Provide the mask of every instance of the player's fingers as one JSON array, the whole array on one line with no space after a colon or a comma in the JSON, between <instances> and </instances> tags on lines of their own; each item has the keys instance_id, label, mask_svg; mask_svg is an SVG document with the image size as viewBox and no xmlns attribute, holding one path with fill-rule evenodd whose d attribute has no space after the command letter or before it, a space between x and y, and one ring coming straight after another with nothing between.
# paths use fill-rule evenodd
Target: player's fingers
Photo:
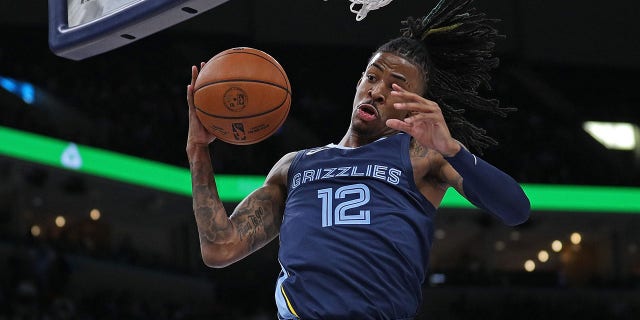
<instances>
[{"instance_id":1,"label":"player's fingers","mask_svg":"<svg viewBox=\"0 0 640 320\"><path fill-rule=\"evenodd\" d=\"M395 91L391 91L391 95L398 100L404 102L412 102L424 104L437 106L437 103L433 101L427 99L415 93L409 92L407 91L403 92Z\"/></svg>"},{"instance_id":2,"label":"player's fingers","mask_svg":"<svg viewBox=\"0 0 640 320\"><path fill-rule=\"evenodd\" d=\"M414 92L408 91L405 89L396 84L392 84L392 89L391 94L400 98L400 99L412 101L429 103L436 104L435 102L428 99Z\"/></svg>"},{"instance_id":3,"label":"player's fingers","mask_svg":"<svg viewBox=\"0 0 640 320\"><path fill-rule=\"evenodd\" d=\"M193 85L191 84L190 83L187 87L187 100L189 108L194 108L194 104L193 99L194 101L193 94Z\"/></svg>"},{"instance_id":4,"label":"player's fingers","mask_svg":"<svg viewBox=\"0 0 640 320\"><path fill-rule=\"evenodd\" d=\"M408 123L404 121L396 119L389 119L386 121L386 125L390 128L408 133L410 132L412 126Z\"/></svg>"},{"instance_id":5,"label":"player's fingers","mask_svg":"<svg viewBox=\"0 0 640 320\"><path fill-rule=\"evenodd\" d=\"M409 91L394 83L393 85L392 83L392 89L391 93L395 95L402 96L410 97L415 99L424 98L422 97L416 93Z\"/></svg>"},{"instance_id":6,"label":"player's fingers","mask_svg":"<svg viewBox=\"0 0 640 320\"><path fill-rule=\"evenodd\" d=\"M405 123L412 124L420 122L435 123L445 122L442 116L438 114L434 113L416 113L404 119Z\"/></svg>"},{"instance_id":7,"label":"player's fingers","mask_svg":"<svg viewBox=\"0 0 640 320\"><path fill-rule=\"evenodd\" d=\"M420 102L398 102L393 104L394 108L400 110L405 110L413 112L436 113L441 113L441 110L437 104L430 102L426 102L422 101Z\"/></svg>"},{"instance_id":8,"label":"player's fingers","mask_svg":"<svg viewBox=\"0 0 640 320\"><path fill-rule=\"evenodd\" d=\"M197 67L196 66L192 66L191 75L191 84L192 86L195 85L195 82L198 76L198 74L199 72Z\"/></svg>"},{"instance_id":9,"label":"player's fingers","mask_svg":"<svg viewBox=\"0 0 640 320\"><path fill-rule=\"evenodd\" d=\"M392 84L392 89L395 91L402 92L406 92L406 90L400 86L395 83Z\"/></svg>"},{"instance_id":10,"label":"player's fingers","mask_svg":"<svg viewBox=\"0 0 640 320\"><path fill-rule=\"evenodd\" d=\"M391 93L392 96L395 96L403 100L414 101L418 101L425 100L424 98L412 92L406 91L402 91L392 90Z\"/></svg>"},{"instance_id":11,"label":"player's fingers","mask_svg":"<svg viewBox=\"0 0 640 320\"><path fill-rule=\"evenodd\" d=\"M407 90L399 85L395 83L393 83L392 86L392 90L397 92L399 93L414 94L416 94L412 92Z\"/></svg>"}]
</instances>

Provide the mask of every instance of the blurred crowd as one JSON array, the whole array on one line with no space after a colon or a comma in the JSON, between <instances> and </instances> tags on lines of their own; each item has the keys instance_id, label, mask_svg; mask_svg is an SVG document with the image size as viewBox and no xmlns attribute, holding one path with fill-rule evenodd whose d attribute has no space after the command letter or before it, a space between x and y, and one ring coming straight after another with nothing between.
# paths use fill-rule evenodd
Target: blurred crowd
<instances>
[{"instance_id":1,"label":"blurred crowd","mask_svg":"<svg viewBox=\"0 0 640 320\"><path fill-rule=\"evenodd\" d=\"M204 306L187 299L180 299L177 295L160 298L137 295L126 290L124 283L114 283L113 287L100 290L84 292L68 288L69 277L78 271L69 258L73 256L45 243L32 242L16 244L0 265L0 320L66 320L77 319L86 320L147 319L186 320L190 319L259 320L275 319L275 305L266 296L270 296L270 289L257 285L252 288L242 288L229 285L218 288L217 298ZM597 319L625 320L636 319L640 313L640 298L634 290L598 290L591 288L548 288L536 286L475 286L467 284L425 287L425 302L417 319L445 319L449 320L478 319Z\"/></svg>"},{"instance_id":2,"label":"blurred crowd","mask_svg":"<svg viewBox=\"0 0 640 320\"><path fill-rule=\"evenodd\" d=\"M112 279L113 285L96 290L87 288L70 286L71 277L86 272L81 265L73 263L73 258L79 256L58 243L38 241L32 239L24 242L1 242L1 246L10 252L0 260L0 320L51 320L84 319L88 320L149 319L185 320L190 319L237 319L258 320L271 319L272 312L264 307L257 305L252 308L243 309L237 304L227 304L214 300L205 305L186 299L177 292L174 296L156 297L133 293L121 279ZM116 263L121 267L140 268L139 264L123 261L115 254L113 257L98 260L108 264ZM146 266L149 272L159 271L158 267ZM105 277L96 273L93 277Z\"/></svg>"}]
</instances>

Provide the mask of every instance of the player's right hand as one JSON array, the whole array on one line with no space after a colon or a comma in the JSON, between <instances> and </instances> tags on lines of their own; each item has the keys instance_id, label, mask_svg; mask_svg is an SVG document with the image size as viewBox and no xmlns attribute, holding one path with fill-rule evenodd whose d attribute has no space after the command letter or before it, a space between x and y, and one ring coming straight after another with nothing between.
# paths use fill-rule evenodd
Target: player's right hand
<instances>
[{"instance_id":1,"label":"player's right hand","mask_svg":"<svg viewBox=\"0 0 640 320\"><path fill-rule=\"evenodd\" d=\"M194 101L194 92L195 82L198 76L199 70L197 66L192 66L191 71L191 82L187 87L187 99L189 110L188 114L189 118L189 124L187 144L187 148L191 146L207 146L215 140L215 136L208 132L202 124L197 116ZM201 62L200 69L204 66L205 62Z\"/></svg>"}]
</instances>

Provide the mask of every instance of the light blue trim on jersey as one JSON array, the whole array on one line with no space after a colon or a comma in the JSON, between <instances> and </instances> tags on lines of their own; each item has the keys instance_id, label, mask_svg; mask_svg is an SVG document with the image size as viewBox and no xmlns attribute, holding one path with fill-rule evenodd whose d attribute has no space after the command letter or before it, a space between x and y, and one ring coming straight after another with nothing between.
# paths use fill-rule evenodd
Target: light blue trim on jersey
<instances>
[{"instance_id":1,"label":"light blue trim on jersey","mask_svg":"<svg viewBox=\"0 0 640 320\"><path fill-rule=\"evenodd\" d=\"M292 314L287 305L287 301L282 292L282 284L288 277L287 273L283 267L276 284L275 293L275 298L277 307L278 315L278 320L298 320L299 318Z\"/></svg>"},{"instance_id":2,"label":"light blue trim on jersey","mask_svg":"<svg viewBox=\"0 0 640 320\"><path fill-rule=\"evenodd\" d=\"M344 146L337 144L333 143L329 143L331 144L328 144L324 147L320 147L323 148L334 148L338 149L349 150L355 149L358 147L350 147ZM383 140L387 138L387 136L384 136L373 142L375 142ZM319 149L321 148L316 148Z\"/></svg>"}]
</instances>

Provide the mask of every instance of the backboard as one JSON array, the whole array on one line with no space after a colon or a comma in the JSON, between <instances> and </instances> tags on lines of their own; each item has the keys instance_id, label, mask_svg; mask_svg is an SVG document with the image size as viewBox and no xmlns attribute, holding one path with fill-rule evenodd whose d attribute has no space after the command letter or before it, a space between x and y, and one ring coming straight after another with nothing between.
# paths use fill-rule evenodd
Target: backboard
<instances>
[{"instance_id":1,"label":"backboard","mask_svg":"<svg viewBox=\"0 0 640 320\"><path fill-rule=\"evenodd\" d=\"M56 55L74 60L80 60L121 47L202 13L224 3L229 0L49 0L49 46Z\"/></svg>"}]
</instances>

